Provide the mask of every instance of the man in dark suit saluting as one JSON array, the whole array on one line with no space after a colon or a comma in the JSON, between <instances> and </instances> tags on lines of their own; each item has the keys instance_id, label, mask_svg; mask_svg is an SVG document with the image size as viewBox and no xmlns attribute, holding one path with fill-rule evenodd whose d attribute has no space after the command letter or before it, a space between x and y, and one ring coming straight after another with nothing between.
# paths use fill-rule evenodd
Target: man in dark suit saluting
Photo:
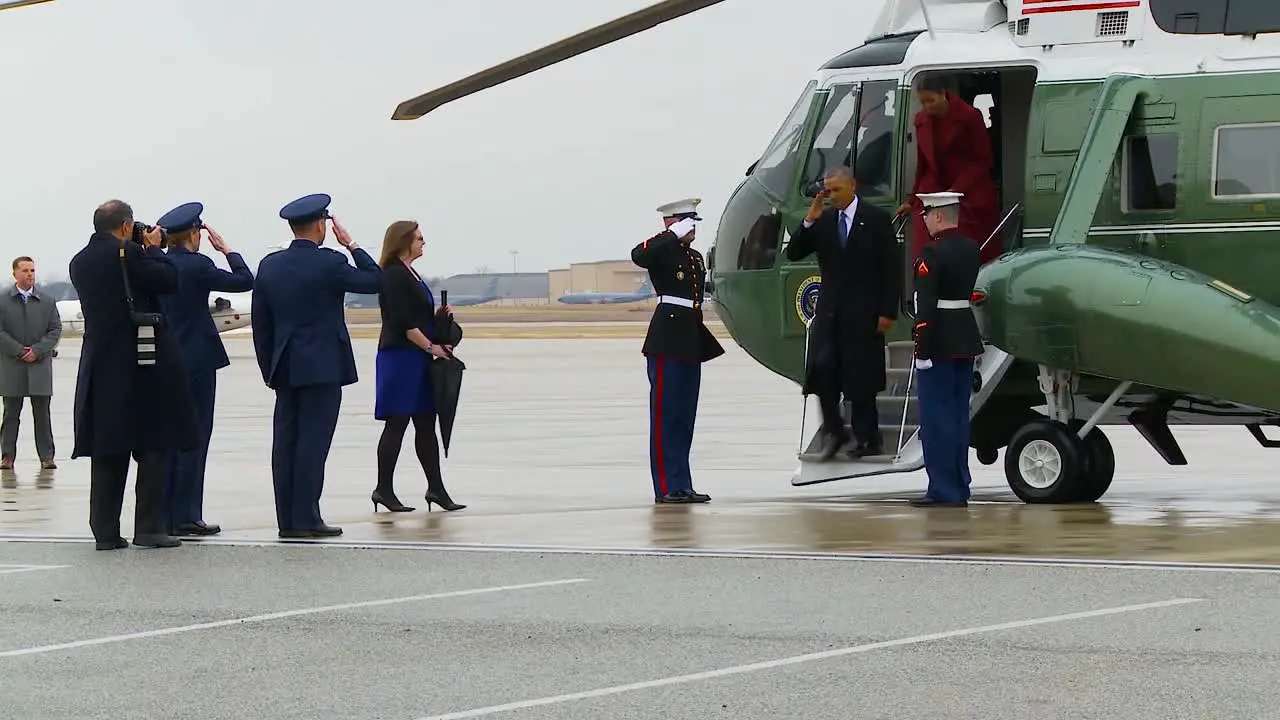
<instances>
[{"instance_id":1,"label":"man in dark suit saluting","mask_svg":"<svg viewBox=\"0 0 1280 720\"><path fill-rule=\"evenodd\" d=\"M251 321L256 357L265 383L275 391L272 470L279 534L282 539L339 536L342 529L324 524L319 505L324 479L324 470L339 415L343 387L357 382L358 376L344 314L346 293L379 294L384 280L380 267L327 211L332 198L322 193L301 198L281 208L280 217L288 222L295 238L286 249L270 254L260 262L252 296ZM337 251L320 247L327 235L326 221L331 221L337 241L351 253L355 268Z\"/></svg>"},{"instance_id":2,"label":"man in dark suit saluting","mask_svg":"<svg viewBox=\"0 0 1280 720\"><path fill-rule=\"evenodd\" d=\"M209 294L213 291L234 293L251 291L253 284L253 273L240 255L230 250L220 235L202 222L203 204L192 201L173 209L158 220L157 224L169 234L168 258L178 273L178 291L161 297L166 317L181 350L197 418L199 432L198 445L194 450L175 454L169 462L165 484L171 534L177 536L215 535L221 531L218 525L205 523L202 514L205 471L214 418L217 370L229 366L230 362L209 309ZM210 258L200 253L202 230L208 231L213 248L226 256L231 272L219 269Z\"/></svg>"},{"instance_id":3,"label":"man in dark suit saluting","mask_svg":"<svg viewBox=\"0 0 1280 720\"><path fill-rule=\"evenodd\" d=\"M903 278L897 263L896 241L891 214L856 196L856 181L850 168L836 167L825 174L822 191L817 193L803 222L794 229L785 256L795 263L816 252L821 276L821 289L812 323L803 392L818 394L827 441L822 459L831 460L851 439L857 442L850 454L854 459L884 454L875 396L886 387L884 335L897 317ZM851 404L853 439L845 429L840 408L840 394Z\"/></svg>"}]
</instances>

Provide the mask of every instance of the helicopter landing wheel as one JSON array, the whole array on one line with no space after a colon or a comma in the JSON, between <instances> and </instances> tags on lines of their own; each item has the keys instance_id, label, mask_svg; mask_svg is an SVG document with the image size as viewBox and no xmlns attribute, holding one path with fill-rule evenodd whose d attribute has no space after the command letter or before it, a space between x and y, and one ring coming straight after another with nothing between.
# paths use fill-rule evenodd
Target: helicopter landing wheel
<instances>
[{"instance_id":1,"label":"helicopter landing wheel","mask_svg":"<svg viewBox=\"0 0 1280 720\"><path fill-rule=\"evenodd\" d=\"M1095 426L1083 439L1079 439L1078 433L1085 423L1077 419L1070 422L1070 429L1080 447L1083 467L1074 502L1087 503L1097 502L1108 490L1114 477L1115 467L1114 449L1101 428Z\"/></svg>"},{"instance_id":2,"label":"helicopter landing wheel","mask_svg":"<svg viewBox=\"0 0 1280 720\"><path fill-rule=\"evenodd\" d=\"M1084 474L1083 445L1069 427L1061 423L1045 419L1030 421L1014 434L1005 453L1004 465L1007 483L1015 494L1027 504L1055 504L1072 502L1087 494L1081 490Z\"/></svg>"},{"instance_id":3,"label":"helicopter landing wheel","mask_svg":"<svg viewBox=\"0 0 1280 720\"><path fill-rule=\"evenodd\" d=\"M997 449L993 448L980 448L976 450L976 458L981 465L988 466L993 465L998 461L999 453Z\"/></svg>"}]
</instances>

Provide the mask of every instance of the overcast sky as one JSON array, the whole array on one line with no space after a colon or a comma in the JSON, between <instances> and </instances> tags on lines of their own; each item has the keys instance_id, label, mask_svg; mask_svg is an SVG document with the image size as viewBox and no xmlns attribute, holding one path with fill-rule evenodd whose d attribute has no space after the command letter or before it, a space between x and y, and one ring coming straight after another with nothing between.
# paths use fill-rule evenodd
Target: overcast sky
<instances>
[{"instance_id":1,"label":"overcast sky","mask_svg":"<svg viewBox=\"0 0 1280 720\"><path fill-rule=\"evenodd\" d=\"M374 255L383 230L394 219L421 220L429 243L419 269L434 275L489 269L510 272L515 249L520 271L544 270L574 262L626 257L630 247L660 227L655 206L685 196L701 196L707 225L714 227L723 203L821 62L862 42L882 0L805 0L802 14L784 0L732 0L587 55L456 102L414 122L388 119L397 102L648 4L647 0L62 0L0 13L0 173L0 239L9 255L33 254L45 279L64 277L67 261L89 238L93 208L108 198L122 197L146 222L189 199L206 203L205 219L252 263L291 235L276 213L284 203L310 192L332 194L332 211Z\"/></svg>"}]
</instances>

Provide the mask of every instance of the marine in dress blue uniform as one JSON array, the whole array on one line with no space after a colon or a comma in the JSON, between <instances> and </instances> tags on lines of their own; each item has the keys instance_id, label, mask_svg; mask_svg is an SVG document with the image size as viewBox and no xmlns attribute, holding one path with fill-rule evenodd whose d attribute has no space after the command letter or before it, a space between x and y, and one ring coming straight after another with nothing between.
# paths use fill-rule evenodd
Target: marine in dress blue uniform
<instances>
[{"instance_id":1,"label":"marine in dress blue uniform","mask_svg":"<svg viewBox=\"0 0 1280 720\"><path fill-rule=\"evenodd\" d=\"M658 207L667 229L636 246L632 251L632 260L638 266L647 270L658 300L641 350L646 357L650 387L650 463L655 503L706 503L711 497L694 491L689 460L700 390L701 364L724 354L724 349L703 323L706 268L702 255L690 245L695 238L698 199L690 198Z\"/></svg>"},{"instance_id":2,"label":"marine in dress blue uniform","mask_svg":"<svg viewBox=\"0 0 1280 720\"><path fill-rule=\"evenodd\" d=\"M174 454L169 462L165 484L171 534L177 536L215 535L221 531L218 525L205 523L202 514L205 472L214 418L217 371L230 363L209 308L209 296L212 291L238 293L252 290L254 278L252 271L240 255L225 248L220 237L210 231L215 249L225 253L231 271L219 269L211 258L200 253L201 233L206 227L201 218L204 208L200 202L190 202L175 208L164 215L156 223L169 234L170 241L167 256L179 275L177 292L160 297L166 319L179 345L196 413L199 437L197 449Z\"/></svg>"},{"instance_id":3,"label":"marine in dress blue uniform","mask_svg":"<svg viewBox=\"0 0 1280 720\"><path fill-rule=\"evenodd\" d=\"M965 507L970 496L969 446L970 400L974 359L984 351L981 336L970 302L981 261L979 244L957 232L961 192L918 194L924 208L922 214L932 238L922 249L913 269L916 322L914 336L920 412L922 449L929 480L925 495L910 502L917 506Z\"/></svg>"},{"instance_id":4,"label":"marine in dress blue uniform","mask_svg":"<svg viewBox=\"0 0 1280 720\"><path fill-rule=\"evenodd\" d=\"M337 424L343 387L357 382L358 375L344 314L346 293L377 294L383 286L382 270L368 253L360 249L336 220L332 223L339 242L349 249L355 268L336 250L320 247L326 237L331 197L314 193L287 204L278 214L289 223L295 239L285 248L262 258L252 292L251 322L255 352L264 382L277 393L273 420L272 471L279 534L283 538L327 537L341 535L341 529L324 523L318 505L323 490L325 466Z\"/></svg>"}]
</instances>

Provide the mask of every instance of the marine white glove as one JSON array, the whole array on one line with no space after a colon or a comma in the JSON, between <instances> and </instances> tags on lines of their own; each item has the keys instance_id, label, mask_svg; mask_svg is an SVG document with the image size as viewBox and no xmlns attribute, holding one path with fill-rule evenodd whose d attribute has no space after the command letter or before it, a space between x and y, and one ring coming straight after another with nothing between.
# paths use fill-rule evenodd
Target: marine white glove
<instances>
[{"instance_id":1,"label":"marine white glove","mask_svg":"<svg viewBox=\"0 0 1280 720\"><path fill-rule=\"evenodd\" d=\"M916 358L914 362L915 368L918 370L924 370L929 369L933 367L933 362L929 359L924 359Z\"/></svg>"},{"instance_id":2,"label":"marine white glove","mask_svg":"<svg viewBox=\"0 0 1280 720\"><path fill-rule=\"evenodd\" d=\"M691 233L696 228L696 221L691 218L684 218L671 225L668 230L675 234L678 239L682 239Z\"/></svg>"}]
</instances>

